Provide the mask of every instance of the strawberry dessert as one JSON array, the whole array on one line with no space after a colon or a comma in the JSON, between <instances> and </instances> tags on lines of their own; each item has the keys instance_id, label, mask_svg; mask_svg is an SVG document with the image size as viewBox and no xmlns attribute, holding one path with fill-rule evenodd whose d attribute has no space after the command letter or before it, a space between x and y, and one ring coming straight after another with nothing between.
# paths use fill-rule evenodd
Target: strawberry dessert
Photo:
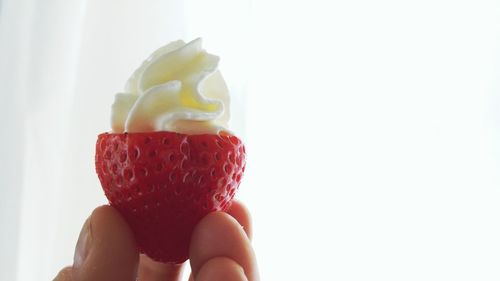
<instances>
[{"instance_id":1,"label":"strawberry dessert","mask_svg":"<svg viewBox=\"0 0 500 281\"><path fill-rule=\"evenodd\" d=\"M155 260L166 263L183 263L188 257L189 242L193 228L201 218L210 212L227 210L241 180L245 167L245 148L241 140L228 130L229 110L229 97L228 90L220 73L217 69L219 58L206 52L201 46L201 38L187 43L176 41L158 49L136 70L126 84L125 91L116 95L112 110L112 132L100 134L97 141L95 161L97 174L111 206L115 207L124 217L133 231L140 251Z\"/></svg>"}]
</instances>

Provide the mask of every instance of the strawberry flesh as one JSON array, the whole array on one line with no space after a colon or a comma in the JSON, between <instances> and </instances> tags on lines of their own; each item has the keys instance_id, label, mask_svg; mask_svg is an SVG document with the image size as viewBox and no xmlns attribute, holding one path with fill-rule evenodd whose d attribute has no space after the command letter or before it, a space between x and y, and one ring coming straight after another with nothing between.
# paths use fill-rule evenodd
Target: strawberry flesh
<instances>
[{"instance_id":1,"label":"strawberry flesh","mask_svg":"<svg viewBox=\"0 0 500 281\"><path fill-rule=\"evenodd\" d=\"M97 174L110 204L122 214L133 231L140 251L157 261L168 263L183 263L188 257L189 242L193 228L202 217L213 211L226 211L239 186L245 167L245 147L237 137L229 135L189 135L170 132L149 132L147 133L131 133L117 134L105 133L98 136L95 160Z\"/></svg>"}]
</instances>

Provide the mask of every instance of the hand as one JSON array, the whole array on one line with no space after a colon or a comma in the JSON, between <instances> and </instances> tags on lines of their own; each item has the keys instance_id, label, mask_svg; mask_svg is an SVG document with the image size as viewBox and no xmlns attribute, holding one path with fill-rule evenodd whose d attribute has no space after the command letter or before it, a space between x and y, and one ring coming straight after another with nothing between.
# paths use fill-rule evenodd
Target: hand
<instances>
[{"instance_id":1,"label":"hand","mask_svg":"<svg viewBox=\"0 0 500 281\"><path fill-rule=\"evenodd\" d=\"M94 210L83 226L75 251L73 266L62 269L54 281L154 281L178 281L181 277L182 265L165 264L156 262L144 255L138 253L132 232L122 217L112 206L101 206ZM251 233L250 217L246 208L241 203L234 201L227 214L219 211L212 213L203 218L194 229L191 239L189 258L192 272L189 281L222 280L244 280L255 281L259 280L258 272L255 257L250 243Z\"/></svg>"}]
</instances>

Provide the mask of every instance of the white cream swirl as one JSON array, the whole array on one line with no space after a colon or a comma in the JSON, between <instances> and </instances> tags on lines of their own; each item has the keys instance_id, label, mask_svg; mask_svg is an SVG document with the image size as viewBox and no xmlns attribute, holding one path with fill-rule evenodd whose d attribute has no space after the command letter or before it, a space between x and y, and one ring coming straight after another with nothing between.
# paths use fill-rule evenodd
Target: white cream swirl
<instances>
[{"instance_id":1,"label":"white cream swirl","mask_svg":"<svg viewBox=\"0 0 500 281\"><path fill-rule=\"evenodd\" d=\"M216 134L227 129L229 118L229 95L227 87L220 73L217 69L219 58L203 50L201 46L202 40L198 38L188 43L181 41L175 41L155 51L133 74L127 82L124 93L116 94L111 114L112 132L116 133L131 132L168 131L189 134Z\"/></svg>"}]
</instances>

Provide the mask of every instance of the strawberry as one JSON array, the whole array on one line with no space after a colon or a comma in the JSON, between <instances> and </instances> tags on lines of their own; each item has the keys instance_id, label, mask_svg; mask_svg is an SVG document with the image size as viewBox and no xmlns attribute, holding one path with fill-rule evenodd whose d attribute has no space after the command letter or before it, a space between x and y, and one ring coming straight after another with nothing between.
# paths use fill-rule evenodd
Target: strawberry
<instances>
[{"instance_id":1,"label":"strawberry","mask_svg":"<svg viewBox=\"0 0 500 281\"><path fill-rule=\"evenodd\" d=\"M146 133L125 133L121 134L103 133L98 136L95 161L97 174L110 204L120 212L133 230L140 251L157 261L168 263L183 263L188 257L189 242L193 228L202 217L212 211L226 211L240 183L245 167L245 147L237 137L229 135L189 135L170 132L148 132Z\"/></svg>"}]
</instances>

